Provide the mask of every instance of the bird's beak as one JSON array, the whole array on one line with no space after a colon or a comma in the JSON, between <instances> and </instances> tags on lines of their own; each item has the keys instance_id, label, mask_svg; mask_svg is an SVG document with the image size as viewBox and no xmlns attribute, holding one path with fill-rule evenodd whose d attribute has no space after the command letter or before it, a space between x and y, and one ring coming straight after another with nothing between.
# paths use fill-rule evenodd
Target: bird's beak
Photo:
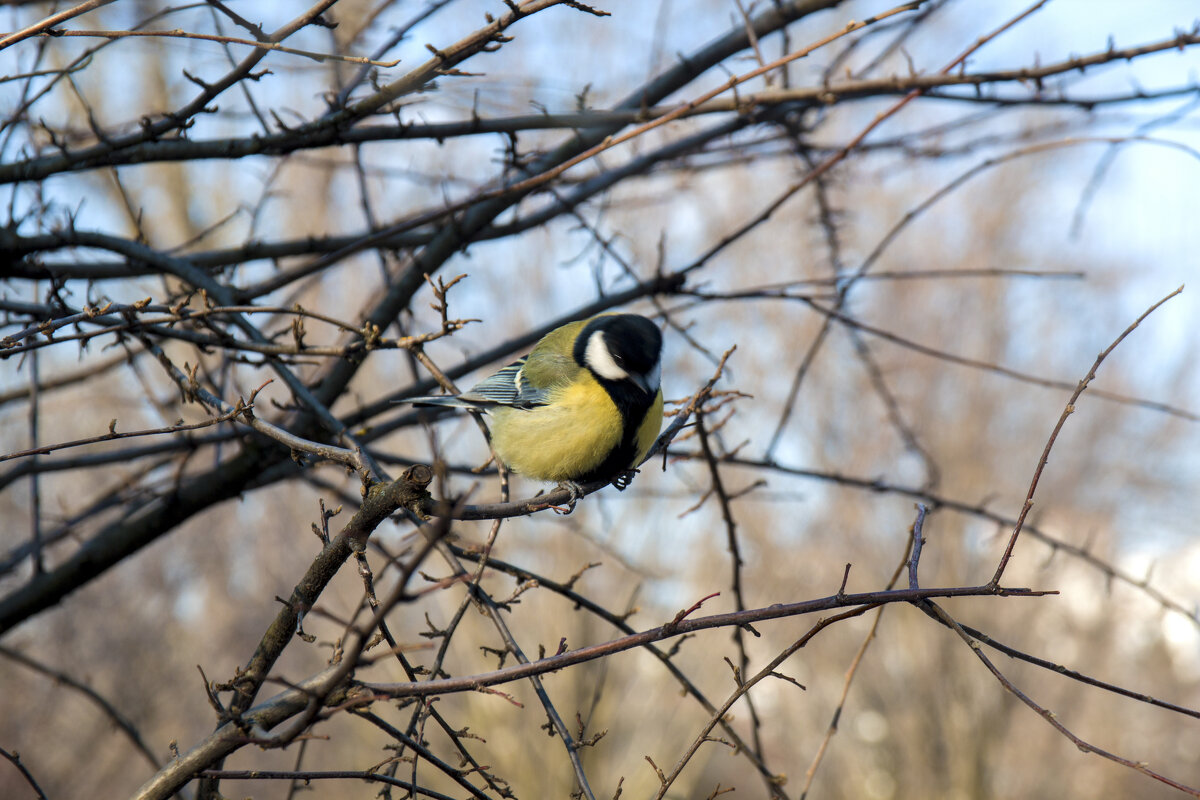
<instances>
[{"instance_id":1,"label":"bird's beak","mask_svg":"<svg viewBox=\"0 0 1200 800\"><path fill-rule=\"evenodd\" d=\"M631 373L628 378L645 393L648 395L654 394L649 384L648 376L636 373Z\"/></svg>"},{"instance_id":2,"label":"bird's beak","mask_svg":"<svg viewBox=\"0 0 1200 800\"><path fill-rule=\"evenodd\" d=\"M648 397L652 397L656 395L659 389L661 381L660 365L656 364L649 372L643 373L630 373L628 378L636 384Z\"/></svg>"}]
</instances>

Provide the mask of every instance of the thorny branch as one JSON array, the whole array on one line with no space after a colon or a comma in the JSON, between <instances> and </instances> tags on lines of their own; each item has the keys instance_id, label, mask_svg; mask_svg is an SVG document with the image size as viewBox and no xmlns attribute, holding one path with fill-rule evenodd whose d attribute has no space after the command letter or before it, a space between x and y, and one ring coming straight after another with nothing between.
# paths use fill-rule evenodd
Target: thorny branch
<instances>
[{"instance_id":1,"label":"thorny branch","mask_svg":"<svg viewBox=\"0 0 1200 800\"><path fill-rule=\"evenodd\" d=\"M1181 293L1185 287L1181 286L1152 305L1131 324L1107 347L1098 355L1088 372L1075 388L1048 439L1036 466L1022 507L991 581L989 585L998 586L1014 550L1028 514L1033 505L1033 498L1040 479L1049 459L1049 455L1067 419L1075 410L1075 404L1094 378L1099 367L1111 352L1151 314L1169 300Z\"/></svg>"}]
</instances>

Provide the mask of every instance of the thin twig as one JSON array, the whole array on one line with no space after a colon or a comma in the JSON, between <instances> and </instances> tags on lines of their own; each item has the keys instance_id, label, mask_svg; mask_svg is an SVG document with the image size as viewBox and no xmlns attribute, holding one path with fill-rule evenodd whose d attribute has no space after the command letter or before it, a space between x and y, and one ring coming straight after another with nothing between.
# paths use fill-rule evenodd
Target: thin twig
<instances>
[{"instance_id":1,"label":"thin twig","mask_svg":"<svg viewBox=\"0 0 1200 800\"><path fill-rule=\"evenodd\" d=\"M1033 505L1033 498L1051 450L1068 417L1075 411L1075 404L1096 375L1097 370L1108 355L1152 313L1169 300L1182 292L1184 287L1182 285L1152 305L1129 326L1104 350L1099 354L1086 375L1078 384L1065 406L1047 441L1036 467L1022 507L1004 551L989 585L997 587L1011 557L1028 514Z\"/></svg>"},{"instance_id":2,"label":"thin twig","mask_svg":"<svg viewBox=\"0 0 1200 800\"><path fill-rule=\"evenodd\" d=\"M305 57L321 63L328 61L336 61L388 68L394 67L400 63L399 59L391 61L379 61L364 57L349 56L298 49L284 46L276 42L266 41L258 41L228 36L190 32L180 29L166 30L72 30L50 29L39 34L48 37L77 37L100 38L111 40L134 37L177 38L211 41L226 44L236 44Z\"/></svg>"},{"instance_id":3,"label":"thin twig","mask_svg":"<svg viewBox=\"0 0 1200 800\"><path fill-rule=\"evenodd\" d=\"M9 761L19 772L35 793L39 800L48 800L47 796L34 778L32 774L21 760L19 753L14 751L10 752L4 748L0 748L0 756Z\"/></svg>"},{"instance_id":4,"label":"thin twig","mask_svg":"<svg viewBox=\"0 0 1200 800\"><path fill-rule=\"evenodd\" d=\"M937 604L931 601L924 601L921 605L955 632L1007 691L1033 710L1057 731L1084 753L1092 753L1129 768L1191 796L1200 798L1200 789L1191 787L1150 769L1147 763L1131 760L1097 747L1076 735L1059 720L1057 715L1034 701L1022 691L995 666L978 645L955 620Z\"/></svg>"},{"instance_id":5,"label":"thin twig","mask_svg":"<svg viewBox=\"0 0 1200 800\"><path fill-rule=\"evenodd\" d=\"M23 40L39 34L55 25L114 2L114 0L88 0L73 7L47 17L23 30L12 33L0 39L0 50L8 47Z\"/></svg>"}]
</instances>

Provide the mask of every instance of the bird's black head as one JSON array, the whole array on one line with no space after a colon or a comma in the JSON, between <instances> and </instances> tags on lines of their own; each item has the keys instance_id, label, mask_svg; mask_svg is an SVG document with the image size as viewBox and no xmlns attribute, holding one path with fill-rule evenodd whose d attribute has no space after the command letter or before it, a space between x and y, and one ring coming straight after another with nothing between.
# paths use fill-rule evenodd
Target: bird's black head
<instances>
[{"instance_id":1,"label":"bird's black head","mask_svg":"<svg viewBox=\"0 0 1200 800\"><path fill-rule=\"evenodd\" d=\"M595 317L586 324L574 344L574 357L577 363L591 371L600 381L612 384L626 382L631 383L651 398L657 394L660 382L660 362L662 347L662 334L654 323L642 316L631 314L612 314Z\"/></svg>"}]
</instances>

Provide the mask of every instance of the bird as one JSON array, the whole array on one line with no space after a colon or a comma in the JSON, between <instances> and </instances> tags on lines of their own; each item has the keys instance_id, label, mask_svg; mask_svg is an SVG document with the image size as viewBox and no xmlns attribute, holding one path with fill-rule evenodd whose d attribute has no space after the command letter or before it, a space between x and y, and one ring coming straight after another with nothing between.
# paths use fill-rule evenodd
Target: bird
<instances>
[{"instance_id":1,"label":"bird","mask_svg":"<svg viewBox=\"0 0 1200 800\"><path fill-rule=\"evenodd\" d=\"M610 479L621 489L628 485L631 473L644 459L657 439L662 424L663 398L661 390L662 333L652 321L638 314L608 312L563 325L542 337L529 354L493 373L462 394L415 397L400 401L419 405L452 407L484 412L491 418L491 442L496 456L511 470L537 481L554 482L571 492L571 507L582 493L580 484Z\"/></svg>"}]
</instances>

